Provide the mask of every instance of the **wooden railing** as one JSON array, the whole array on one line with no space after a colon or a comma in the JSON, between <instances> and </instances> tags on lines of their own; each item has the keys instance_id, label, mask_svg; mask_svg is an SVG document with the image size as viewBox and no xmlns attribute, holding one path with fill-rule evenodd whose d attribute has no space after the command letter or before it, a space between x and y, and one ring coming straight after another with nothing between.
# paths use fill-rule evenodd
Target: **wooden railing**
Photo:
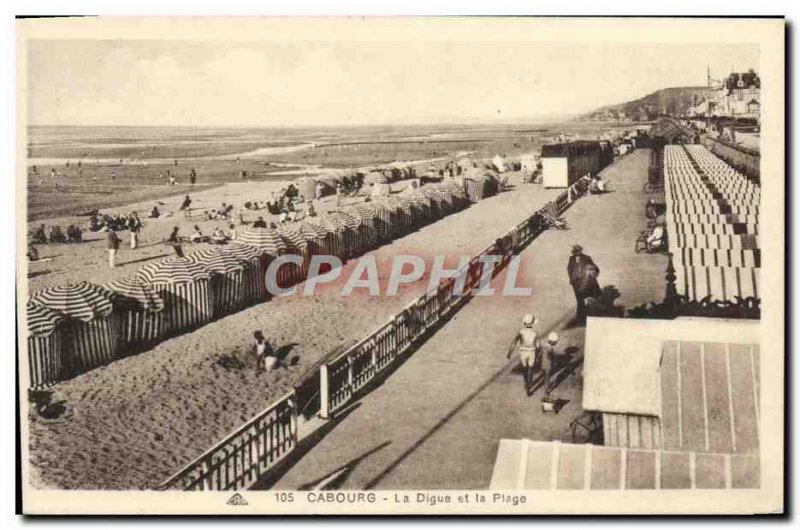
<instances>
[{"instance_id":1,"label":"wooden railing","mask_svg":"<svg viewBox=\"0 0 800 530\"><path fill-rule=\"evenodd\" d=\"M161 484L158 489L179 489L188 491L245 489L260 479L263 474L274 466L294 450L297 444L297 419L296 400L293 391L284 396Z\"/></svg>"},{"instance_id":2,"label":"wooden railing","mask_svg":"<svg viewBox=\"0 0 800 530\"><path fill-rule=\"evenodd\" d=\"M387 372L397 358L409 351L414 343L449 314L472 297L474 288L480 285L484 269L481 256L501 256L501 261L494 264L493 273L497 275L520 249L548 228L548 222L540 212L536 212L475 256L461 269L409 304L385 323L340 354L322 362L317 370L300 380L292 391L161 484L158 489L210 490L247 489L297 447L297 422L299 413L309 414L318 411L321 418L329 418L344 408L370 383ZM584 177L553 200L559 214L573 202L584 193L587 181ZM456 278L464 275L463 291L455 294ZM302 401L298 408L298 396Z\"/></svg>"}]
</instances>

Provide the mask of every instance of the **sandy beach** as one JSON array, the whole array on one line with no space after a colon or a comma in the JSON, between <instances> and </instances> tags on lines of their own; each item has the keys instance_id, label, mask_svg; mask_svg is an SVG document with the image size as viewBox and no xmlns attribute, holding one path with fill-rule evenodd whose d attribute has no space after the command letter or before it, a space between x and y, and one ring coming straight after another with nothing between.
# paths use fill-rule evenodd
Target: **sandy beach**
<instances>
[{"instance_id":1,"label":"sandy beach","mask_svg":"<svg viewBox=\"0 0 800 530\"><path fill-rule=\"evenodd\" d=\"M361 297L358 304L334 290L323 290L313 297L294 296L272 299L206 325L192 333L170 339L149 350L86 373L55 386L56 399L65 401L69 410L62 422L48 424L31 414L31 458L44 487L103 489L151 488L292 387L292 383L324 354L370 331L428 287L426 277L390 297ZM380 264L399 254L470 256L492 242L497 236L544 204L556 191L543 191L539 185L519 185L516 189L485 200L372 252ZM51 272L30 279L37 288L75 278L75 267L98 283L134 272L142 261L113 269L107 268L101 242L70 246L52 264L64 263ZM275 347L286 353L286 368L258 377L248 352L253 330L261 329ZM136 254L137 260L169 253L163 245L153 244L175 221L175 217L147 225L143 245L152 244ZM219 360L231 356L243 361L244 368L224 368ZM220 200L219 195L198 193L198 201ZM233 199L238 187L232 185L224 197ZM348 275L356 261L346 263L342 276ZM181 227L192 223L181 219Z\"/></svg>"}]
</instances>

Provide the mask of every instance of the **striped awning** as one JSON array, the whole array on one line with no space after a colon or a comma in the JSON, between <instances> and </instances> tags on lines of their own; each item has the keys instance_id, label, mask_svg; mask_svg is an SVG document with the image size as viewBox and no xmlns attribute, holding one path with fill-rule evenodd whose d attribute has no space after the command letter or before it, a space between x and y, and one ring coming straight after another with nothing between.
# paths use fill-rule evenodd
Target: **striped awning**
<instances>
[{"instance_id":1,"label":"striped awning","mask_svg":"<svg viewBox=\"0 0 800 530\"><path fill-rule=\"evenodd\" d=\"M30 335L42 336L46 336L51 334L63 320L62 316L46 307L29 302L27 304L27 322Z\"/></svg>"},{"instance_id":2,"label":"striped awning","mask_svg":"<svg viewBox=\"0 0 800 530\"><path fill-rule=\"evenodd\" d=\"M146 281L137 277L127 277L113 281L104 286L113 293L113 301L118 304L128 307L145 310L151 312L158 312L164 310L164 304L163 300L152 286Z\"/></svg>"},{"instance_id":3,"label":"striped awning","mask_svg":"<svg viewBox=\"0 0 800 530\"><path fill-rule=\"evenodd\" d=\"M378 218L380 215L379 209L370 203L359 203L349 208L349 212L350 211L362 218L362 220L366 220Z\"/></svg>"},{"instance_id":4,"label":"striped awning","mask_svg":"<svg viewBox=\"0 0 800 530\"><path fill-rule=\"evenodd\" d=\"M212 273L223 274L232 273L244 269L243 261L232 255L223 253L220 247L215 248L210 247L198 250L188 255L187 258L193 261L204 267Z\"/></svg>"},{"instance_id":5,"label":"striped awning","mask_svg":"<svg viewBox=\"0 0 800 530\"><path fill-rule=\"evenodd\" d=\"M160 261L151 263L143 267L136 273L136 277L152 283L186 283L209 279L211 274L205 267L185 257L171 257Z\"/></svg>"},{"instance_id":6,"label":"striped awning","mask_svg":"<svg viewBox=\"0 0 800 530\"><path fill-rule=\"evenodd\" d=\"M48 288L34 294L30 299L34 304L41 305L64 316L81 320L85 322L90 322L96 318L108 316L113 310L110 292L104 288L88 282L85 281L68 285Z\"/></svg>"},{"instance_id":7,"label":"striped awning","mask_svg":"<svg viewBox=\"0 0 800 530\"><path fill-rule=\"evenodd\" d=\"M285 243L276 230L268 228L260 228L250 227L243 232L237 239L238 242L259 248L263 251L276 256L288 250Z\"/></svg>"}]
</instances>

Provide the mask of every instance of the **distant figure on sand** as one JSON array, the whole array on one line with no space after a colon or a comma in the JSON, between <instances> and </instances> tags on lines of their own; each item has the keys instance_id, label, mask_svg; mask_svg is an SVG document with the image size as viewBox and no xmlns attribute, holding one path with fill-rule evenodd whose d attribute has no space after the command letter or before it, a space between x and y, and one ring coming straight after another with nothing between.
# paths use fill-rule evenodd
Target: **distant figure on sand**
<instances>
[{"instance_id":1,"label":"distant figure on sand","mask_svg":"<svg viewBox=\"0 0 800 530\"><path fill-rule=\"evenodd\" d=\"M194 185L196 182L197 174L195 168L191 168L190 172L189 173L189 180L191 185Z\"/></svg>"},{"instance_id":2,"label":"distant figure on sand","mask_svg":"<svg viewBox=\"0 0 800 530\"><path fill-rule=\"evenodd\" d=\"M263 217L259 216L257 220L253 223L253 227L256 228L267 228L267 225Z\"/></svg>"},{"instance_id":3,"label":"distant figure on sand","mask_svg":"<svg viewBox=\"0 0 800 530\"><path fill-rule=\"evenodd\" d=\"M188 211L189 208L192 202L192 201L189 195L186 195L179 209L179 211Z\"/></svg>"},{"instance_id":4,"label":"distant figure on sand","mask_svg":"<svg viewBox=\"0 0 800 530\"><path fill-rule=\"evenodd\" d=\"M536 319L533 315L527 314L523 317L522 324L522 328L517 331L509 346L506 358L510 358L515 347L519 344L519 350L520 362L523 368L524 387L527 395L529 391L532 381L533 370L539 346L537 334L533 329Z\"/></svg>"},{"instance_id":5,"label":"distant figure on sand","mask_svg":"<svg viewBox=\"0 0 800 530\"><path fill-rule=\"evenodd\" d=\"M108 259L109 267L114 268L115 266L115 260L116 254L119 248L120 240L113 229L106 227L106 245L108 252Z\"/></svg>"},{"instance_id":6,"label":"distant figure on sand","mask_svg":"<svg viewBox=\"0 0 800 530\"><path fill-rule=\"evenodd\" d=\"M166 241L166 243L171 245L175 252L178 257L183 258L184 255L178 234L179 228L178 226L174 226L169 236Z\"/></svg>"},{"instance_id":7,"label":"distant figure on sand","mask_svg":"<svg viewBox=\"0 0 800 530\"><path fill-rule=\"evenodd\" d=\"M254 332L254 337L255 341L253 347L253 352L257 359L257 367L256 372L260 373L263 371L270 372L277 367L278 359L270 343L265 338L262 332L259 330Z\"/></svg>"},{"instance_id":8,"label":"distant figure on sand","mask_svg":"<svg viewBox=\"0 0 800 530\"><path fill-rule=\"evenodd\" d=\"M130 243L130 248L133 250L137 248L138 246L139 233L142 227L142 223L135 211L132 211L127 220L127 227L130 232L131 236Z\"/></svg>"},{"instance_id":9,"label":"distant figure on sand","mask_svg":"<svg viewBox=\"0 0 800 530\"><path fill-rule=\"evenodd\" d=\"M160 213L157 206L154 206L150 213L150 218L158 218L160 217Z\"/></svg>"}]
</instances>

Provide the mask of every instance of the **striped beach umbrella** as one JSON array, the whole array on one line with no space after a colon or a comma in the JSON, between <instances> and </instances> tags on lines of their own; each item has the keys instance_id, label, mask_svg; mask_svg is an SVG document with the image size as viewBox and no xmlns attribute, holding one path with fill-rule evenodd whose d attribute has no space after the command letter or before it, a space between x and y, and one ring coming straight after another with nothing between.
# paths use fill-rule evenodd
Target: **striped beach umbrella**
<instances>
[{"instance_id":1,"label":"striped beach umbrella","mask_svg":"<svg viewBox=\"0 0 800 530\"><path fill-rule=\"evenodd\" d=\"M113 311L112 293L104 288L88 282L80 282L59 287L44 289L31 297L31 302L36 305L41 305L65 317L64 330L66 339L63 352L62 366L72 375L84 372L112 361L119 354L120 321L117 314Z\"/></svg>"},{"instance_id":2,"label":"striped beach umbrella","mask_svg":"<svg viewBox=\"0 0 800 530\"><path fill-rule=\"evenodd\" d=\"M244 302L245 263L241 260L232 255L223 253L219 247L206 247L198 250L188 255L189 259L202 266L216 276L211 281L214 313L218 316L230 313L241 307Z\"/></svg>"},{"instance_id":3,"label":"striped beach umbrella","mask_svg":"<svg viewBox=\"0 0 800 530\"><path fill-rule=\"evenodd\" d=\"M292 223L286 223L278 226L277 230L279 235L283 240L286 247L290 250L302 250L308 248L308 242L305 237L301 234L297 225Z\"/></svg>"},{"instance_id":4,"label":"striped beach umbrella","mask_svg":"<svg viewBox=\"0 0 800 530\"><path fill-rule=\"evenodd\" d=\"M122 337L123 342L126 347L150 343L164 336L164 301L156 289L149 283L141 278L133 277L127 277L107 283L105 287L113 293L113 301L120 314Z\"/></svg>"},{"instance_id":5,"label":"striped beach umbrella","mask_svg":"<svg viewBox=\"0 0 800 530\"><path fill-rule=\"evenodd\" d=\"M46 307L34 304L29 301L26 307L28 331L28 356L30 387L36 389L47 387L61 380L63 376L62 343L59 325L64 321L64 317Z\"/></svg>"},{"instance_id":6,"label":"striped beach umbrella","mask_svg":"<svg viewBox=\"0 0 800 530\"><path fill-rule=\"evenodd\" d=\"M136 277L151 283L165 302L165 333L181 333L211 320L213 313L212 293L210 283L211 273L203 266L185 257L173 257L146 265L137 272Z\"/></svg>"},{"instance_id":7,"label":"striped beach umbrella","mask_svg":"<svg viewBox=\"0 0 800 530\"><path fill-rule=\"evenodd\" d=\"M134 277L126 277L108 283L104 287L112 293L112 301L119 307L128 307L153 313L162 311L164 308L164 302L150 283L140 278Z\"/></svg>"},{"instance_id":8,"label":"striped beach umbrella","mask_svg":"<svg viewBox=\"0 0 800 530\"><path fill-rule=\"evenodd\" d=\"M257 259L263 254L261 250L256 247L235 241L219 247L220 252L234 257L245 262L250 260Z\"/></svg>"},{"instance_id":9,"label":"striped beach umbrella","mask_svg":"<svg viewBox=\"0 0 800 530\"><path fill-rule=\"evenodd\" d=\"M287 251L286 245L276 230L268 228L260 228L250 227L243 232L237 239L239 243L256 247L269 254L276 256Z\"/></svg>"},{"instance_id":10,"label":"striped beach umbrella","mask_svg":"<svg viewBox=\"0 0 800 530\"><path fill-rule=\"evenodd\" d=\"M102 287L83 281L62 286L47 288L34 294L30 300L35 304L42 305L64 316L85 322L89 322L99 317L104 317L110 314L113 309L110 293Z\"/></svg>"},{"instance_id":11,"label":"striped beach umbrella","mask_svg":"<svg viewBox=\"0 0 800 530\"><path fill-rule=\"evenodd\" d=\"M298 230L301 235L308 241L311 246L311 253L319 255L331 254L330 244L331 236L328 231L320 226L308 222L305 220L299 224Z\"/></svg>"},{"instance_id":12,"label":"striped beach umbrella","mask_svg":"<svg viewBox=\"0 0 800 530\"><path fill-rule=\"evenodd\" d=\"M365 243L369 249L377 245L379 241L379 221L377 211L367 206L363 202L355 205L349 206L342 210L347 214L351 214L358 217L361 222L361 230L365 239Z\"/></svg>"},{"instance_id":13,"label":"striped beach umbrella","mask_svg":"<svg viewBox=\"0 0 800 530\"><path fill-rule=\"evenodd\" d=\"M152 283L184 283L210 279L210 273L205 267L186 257L171 257L144 266L136 273L136 277Z\"/></svg>"}]
</instances>

